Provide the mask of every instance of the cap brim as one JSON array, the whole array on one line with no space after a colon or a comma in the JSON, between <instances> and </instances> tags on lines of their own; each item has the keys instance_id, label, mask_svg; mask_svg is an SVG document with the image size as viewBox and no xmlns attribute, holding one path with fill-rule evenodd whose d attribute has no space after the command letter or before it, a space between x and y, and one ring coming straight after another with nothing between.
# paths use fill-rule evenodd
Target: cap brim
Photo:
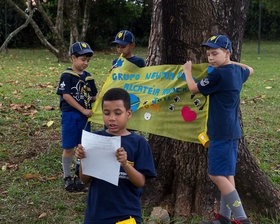
<instances>
[{"instance_id":1,"label":"cap brim","mask_svg":"<svg viewBox=\"0 0 280 224\"><path fill-rule=\"evenodd\" d=\"M205 43L201 45L203 46L207 46L213 48L220 48L220 46L212 43Z\"/></svg>"},{"instance_id":2,"label":"cap brim","mask_svg":"<svg viewBox=\"0 0 280 224\"><path fill-rule=\"evenodd\" d=\"M89 53L93 55L95 53L90 49L84 49L78 52L75 52L80 55L89 54Z\"/></svg>"},{"instance_id":3,"label":"cap brim","mask_svg":"<svg viewBox=\"0 0 280 224\"><path fill-rule=\"evenodd\" d=\"M113 44L119 44L124 46L128 44L129 44L129 42L118 40L116 40L111 43Z\"/></svg>"}]
</instances>

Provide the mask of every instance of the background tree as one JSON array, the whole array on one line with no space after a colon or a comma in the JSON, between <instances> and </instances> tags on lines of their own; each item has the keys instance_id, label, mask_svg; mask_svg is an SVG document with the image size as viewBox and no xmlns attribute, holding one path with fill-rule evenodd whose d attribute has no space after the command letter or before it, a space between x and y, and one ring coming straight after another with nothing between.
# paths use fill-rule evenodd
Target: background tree
<instances>
[{"instance_id":1,"label":"background tree","mask_svg":"<svg viewBox=\"0 0 280 224\"><path fill-rule=\"evenodd\" d=\"M8 43L12 40L12 38L18 34L22 29L26 28L33 16L34 10L35 12L34 8L32 11L31 6L31 0L29 0L27 4L28 6L28 11L30 12L26 20L22 25L17 28L12 32L10 33L0 48L0 53L1 53L3 49L7 47Z\"/></svg>"},{"instance_id":2,"label":"background tree","mask_svg":"<svg viewBox=\"0 0 280 224\"><path fill-rule=\"evenodd\" d=\"M207 61L205 52L200 45L212 35L219 34L227 35L231 40L233 51L231 59L235 61L240 61L241 49L249 0L227 1L229 0L211 1L200 0L190 1L180 0L174 1L154 0L153 12L147 61L148 65L169 64L183 64L187 59L191 59L194 63L201 63ZM200 144L189 143L150 134L149 140L154 156L158 177L147 184L142 198L145 205L157 204L167 208L173 217L190 217L193 213L206 216L218 209L220 194L218 190L208 177L207 152ZM237 188L246 209L273 214L280 212L280 193L259 168L248 149L244 136L239 143L239 148L236 175ZM242 126L241 112L240 121Z\"/></svg>"},{"instance_id":3,"label":"background tree","mask_svg":"<svg viewBox=\"0 0 280 224\"><path fill-rule=\"evenodd\" d=\"M33 7L36 7L41 16L42 19L47 25L52 34L53 39L54 43L49 42L46 36L45 36L36 22L36 21L31 18L30 23L34 29L35 33L43 45L57 57L59 62L68 62L69 60L68 50L69 42L64 37L64 10L67 4L68 12L71 30L74 32L70 32L74 38L74 42L80 38L84 38L87 30L90 5L90 1L85 1L85 7L81 33L79 36L77 27L78 25L77 20L79 8L76 3L80 2L75 0L66 2L63 0L57 0L57 8L55 22L45 9L44 5L46 2L41 3L41 0L34 0ZM26 12L13 1L11 0L7 0L8 4L21 16L26 19L28 18L28 11ZM71 15L75 15L73 20Z\"/></svg>"},{"instance_id":4,"label":"background tree","mask_svg":"<svg viewBox=\"0 0 280 224\"><path fill-rule=\"evenodd\" d=\"M89 25L89 19L91 6L92 0L78 1L80 0L68 0L66 6L67 9L66 12L69 19L70 29L71 30L70 35L70 45L75 42L80 41L86 41L86 35ZM78 9L83 9L83 17L80 17L80 11L82 11ZM81 30L79 30L79 25L81 28Z\"/></svg>"},{"instance_id":5,"label":"background tree","mask_svg":"<svg viewBox=\"0 0 280 224\"><path fill-rule=\"evenodd\" d=\"M70 0L46 1L32 0L33 6L37 8L30 23L32 28L27 27L22 34L11 42L11 46L22 46L27 47L31 45L33 47L38 47L38 41L33 38L35 34L39 39L41 44L53 53L61 61L68 61L68 48L74 41L85 41L89 43L93 49L103 49L108 47L118 31L125 29L129 29L137 36L136 40L137 44L147 46L150 27L150 21L152 5L152 0L109 0L105 1L95 0ZM22 24L22 17L25 21L28 16L25 3L27 1L21 0L15 1L11 0L7 0L9 5L8 14L8 24L15 23L15 25L8 25L9 31ZM4 25L2 30L0 26L0 37L4 39ZM0 18L0 24L3 24L4 20ZM0 6L4 6L1 0ZM4 10L0 10L5 15Z\"/></svg>"}]
</instances>

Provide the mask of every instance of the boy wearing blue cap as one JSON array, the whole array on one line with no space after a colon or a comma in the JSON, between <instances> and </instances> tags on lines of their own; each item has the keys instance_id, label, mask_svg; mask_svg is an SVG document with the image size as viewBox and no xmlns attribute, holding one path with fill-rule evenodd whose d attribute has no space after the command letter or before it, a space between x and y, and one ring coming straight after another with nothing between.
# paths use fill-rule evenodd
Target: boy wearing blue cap
<instances>
[{"instance_id":1,"label":"boy wearing blue cap","mask_svg":"<svg viewBox=\"0 0 280 224\"><path fill-rule=\"evenodd\" d=\"M96 100L97 90L94 79L91 74L84 70L88 67L89 62L93 52L89 45L84 42L75 42L70 49L70 54L72 61L72 68L68 68L62 73L58 87L57 94L60 95L60 108L62 112L62 117L61 121L62 127L62 147L63 151L62 160L64 174L65 190L70 191L70 192L75 190L80 191L84 189L84 185L78 177L79 171L79 166L77 163L75 173L74 182L72 181L71 174L71 168L74 148L81 143L81 137L82 131L86 125L86 130L90 131L90 124L86 122L92 115L91 103Z\"/></svg>"},{"instance_id":2,"label":"boy wearing blue cap","mask_svg":"<svg viewBox=\"0 0 280 224\"><path fill-rule=\"evenodd\" d=\"M209 105L207 131L210 141L208 152L208 157L209 177L217 186L221 193L220 211L216 215L215 219L208 221L200 221L199 224L228 224L232 223L241 224L251 224L245 213L237 191L236 191L234 178L237 156L238 144L238 140L242 135L238 117L239 107L240 93L243 84L253 72L252 68L244 64L234 62L230 60L231 48L231 42L225 35L217 35L212 37L205 43L201 45L206 47L209 65L215 69L207 75L208 76L197 83L194 82L191 71L192 61L187 61L183 66L187 84L192 94L201 93L206 96L209 95ZM234 220L230 220L232 211Z\"/></svg>"},{"instance_id":3,"label":"boy wearing blue cap","mask_svg":"<svg viewBox=\"0 0 280 224\"><path fill-rule=\"evenodd\" d=\"M129 61L139 67L145 67L146 65L144 59L140 57L135 56L132 52L134 47L135 47L135 38L133 34L130 31L126 30L122 30L116 35L115 40L111 43L116 44L117 52L120 54ZM118 60L118 58L116 58L113 62L113 67L114 67Z\"/></svg>"}]
</instances>

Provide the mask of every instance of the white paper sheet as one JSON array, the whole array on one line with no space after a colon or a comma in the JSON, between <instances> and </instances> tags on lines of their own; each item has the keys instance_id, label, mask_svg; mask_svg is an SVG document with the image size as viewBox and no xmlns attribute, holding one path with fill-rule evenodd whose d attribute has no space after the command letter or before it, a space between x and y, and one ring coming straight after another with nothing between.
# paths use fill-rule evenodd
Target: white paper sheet
<instances>
[{"instance_id":1,"label":"white paper sheet","mask_svg":"<svg viewBox=\"0 0 280 224\"><path fill-rule=\"evenodd\" d=\"M111 137L99 135L83 130L81 143L85 150L86 154L86 158L81 160L82 164L83 174L101 179L108 182L118 186L119 175L120 169L120 164L117 160L115 154L116 150L121 147L121 136L115 136Z\"/></svg>"}]
</instances>

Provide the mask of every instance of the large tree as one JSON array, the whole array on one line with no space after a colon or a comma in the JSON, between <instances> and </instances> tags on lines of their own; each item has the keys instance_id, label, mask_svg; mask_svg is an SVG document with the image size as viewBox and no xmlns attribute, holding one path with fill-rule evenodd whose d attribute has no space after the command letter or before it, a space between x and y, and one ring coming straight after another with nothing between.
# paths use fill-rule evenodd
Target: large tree
<instances>
[{"instance_id":1,"label":"large tree","mask_svg":"<svg viewBox=\"0 0 280 224\"><path fill-rule=\"evenodd\" d=\"M175 1L161 0L154 0L153 12L147 61L148 65L171 64L183 64L188 58L195 63L207 62L206 53L201 46L211 35L220 34L226 35L231 39L233 51L231 59L235 61L240 61L243 33L249 4L249 0L238 0L234 1L222 0L217 1L213 0L179 0ZM207 150L199 144L184 142L150 134L149 140L153 153L158 176L155 180L148 182L143 195L143 203L147 205L160 205L168 208L172 216L179 217L190 217L193 213L205 216L218 209L219 205L220 194L217 188L208 177L208 169ZM237 188L246 209L274 214L280 212L280 195L278 190L260 169L248 149L246 140L243 136L239 143L239 148L236 175ZM240 121L242 126L241 112Z\"/></svg>"}]
</instances>

